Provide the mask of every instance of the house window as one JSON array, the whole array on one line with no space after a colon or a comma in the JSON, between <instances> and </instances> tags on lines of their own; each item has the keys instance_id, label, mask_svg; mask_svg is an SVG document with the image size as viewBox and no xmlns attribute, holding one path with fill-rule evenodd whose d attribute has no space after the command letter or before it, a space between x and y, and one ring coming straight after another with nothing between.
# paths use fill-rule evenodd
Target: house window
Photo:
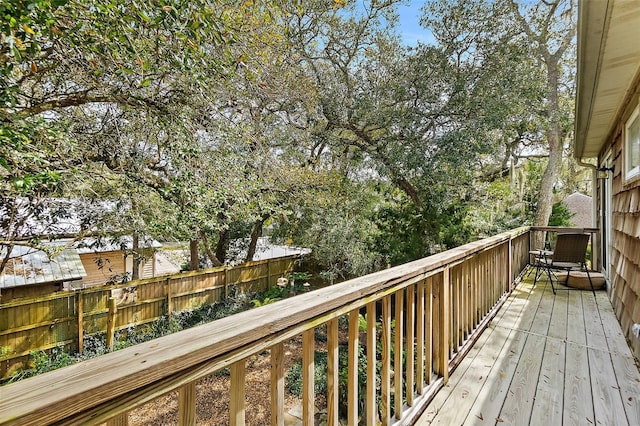
<instances>
[{"instance_id":1,"label":"house window","mask_svg":"<svg viewBox=\"0 0 640 426\"><path fill-rule=\"evenodd\" d=\"M625 170L626 174L625 175L627 180L634 178L640 174L640 105L634 111L625 125Z\"/></svg>"}]
</instances>

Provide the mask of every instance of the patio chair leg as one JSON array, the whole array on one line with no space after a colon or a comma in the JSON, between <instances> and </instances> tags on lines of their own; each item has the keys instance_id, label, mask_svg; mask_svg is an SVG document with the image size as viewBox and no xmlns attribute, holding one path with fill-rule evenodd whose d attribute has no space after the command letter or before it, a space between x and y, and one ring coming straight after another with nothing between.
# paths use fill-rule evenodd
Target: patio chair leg
<instances>
[{"instance_id":1,"label":"patio chair leg","mask_svg":"<svg viewBox=\"0 0 640 426\"><path fill-rule=\"evenodd\" d=\"M592 292L594 296L595 299L596 295L594 287L589 273L589 269L587 267L585 263L585 268Z\"/></svg>"},{"instance_id":2,"label":"patio chair leg","mask_svg":"<svg viewBox=\"0 0 640 426\"><path fill-rule=\"evenodd\" d=\"M534 280L533 285L533 287L535 287L538 279L540 275L539 269L540 271L540 266L539 262L540 261L536 262L536 267Z\"/></svg>"},{"instance_id":3,"label":"patio chair leg","mask_svg":"<svg viewBox=\"0 0 640 426\"><path fill-rule=\"evenodd\" d=\"M546 268L548 277L551 285L554 296L556 294L556 290L553 283L552 274L550 268Z\"/></svg>"}]
</instances>

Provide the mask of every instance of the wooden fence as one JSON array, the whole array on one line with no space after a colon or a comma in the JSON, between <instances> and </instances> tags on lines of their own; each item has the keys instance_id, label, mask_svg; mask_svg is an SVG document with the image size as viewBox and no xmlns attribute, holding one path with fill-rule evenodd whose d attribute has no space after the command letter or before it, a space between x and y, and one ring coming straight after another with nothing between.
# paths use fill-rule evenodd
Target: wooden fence
<instances>
[{"instance_id":1,"label":"wooden fence","mask_svg":"<svg viewBox=\"0 0 640 426\"><path fill-rule=\"evenodd\" d=\"M229 366L230 371L229 404L229 424L245 425L246 361L268 349L271 357L270 389L263 398L271 403L271 425L284 425L284 343L297 336L302 336L302 403L303 425L314 425L314 373L315 332L318 327L327 328L327 420L329 425L339 425L339 401L346 401L347 423L354 426L361 417L369 425L410 424L442 386L513 289L514 280L528 263L529 239L528 227L469 244L429 257L274 303L154 340L154 345L137 345L43 375L5 386L0 404L0 424L90 424L127 425L129 411L173 390L178 390L177 425L196 425L197 381ZM346 394L339 397L339 348L342 344L338 324L341 317L348 317L347 378ZM360 340L364 340L366 369L360 369ZM362 333L358 319L361 312L366 312L366 331ZM358 377L365 373L366 389L360 389Z\"/></svg>"},{"instance_id":2,"label":"wooden fence","mask_svg":"<svg viewBox=\"0 0 640 426\"><path fill-rule=\"evenodd\" d=\"M112 339L115 331L152 322L163 316L169 316L173 313L215 303L227 297L231 288L240 293L247 293L265 290L274 285L279 277L292 271L296 255L278 258L251 262L234 267L210 269L133 281L123 284L95 287L73 291L59 291L49 295L15 300L0 304L0 377L10 376L28 363L30 353L35 350L46 350L59 347L70 353L82 352L84 336L107 332L107 340Z\"/></svg>"}]
</instances>

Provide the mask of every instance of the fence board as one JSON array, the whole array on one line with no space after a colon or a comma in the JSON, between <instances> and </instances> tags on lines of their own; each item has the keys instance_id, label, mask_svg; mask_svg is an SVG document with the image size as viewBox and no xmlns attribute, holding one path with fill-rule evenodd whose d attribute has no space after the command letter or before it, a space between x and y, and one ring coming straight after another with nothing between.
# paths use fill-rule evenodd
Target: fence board
<instances>
[{"instance_id":1,"label":"fence board","mask_svg":"<svg viewBox=\"0 0 640 426\"><path fill-rule=\"evenodd\" d=\"M77 290L73 292L57 292L37 297L10 300L0 305L0 378L5 378L16 371L27 366L30 351L50 349L59 346L74 352L79 350L79 343L83 340L80 333L85 336L106 332L110 297L117 297L117 309L115 330L121 330L155 321L171 311L177 312L215 303L225 298L227 282L238 287L238 293L264 291L276 283L277 277L290 273L294 265L295 256L265 260L228 268L216 268L132 281L127 283ZM78 312L78 297L82 297L82 311ZM234 278L227 281L227 275Z\"/></svg>"}]
</instances>

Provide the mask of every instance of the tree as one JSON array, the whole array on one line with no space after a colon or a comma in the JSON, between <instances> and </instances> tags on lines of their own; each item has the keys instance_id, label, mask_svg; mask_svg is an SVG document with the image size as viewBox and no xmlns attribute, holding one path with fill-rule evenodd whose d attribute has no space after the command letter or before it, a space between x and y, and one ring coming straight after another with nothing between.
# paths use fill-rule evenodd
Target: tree
<instances>
[{"instance_id":1,"label":"tree","mask_svg":"<svg viewBox=\"0 0 640 426\"><path fill-rule=\"evenodd\" d=\"M541 179L534 225L543 226L547 224L554 204L553 193L554 187L562 169L564 146L571 133L572 123L572 102L562 101L563 94L568 100L574 97L572 63L567 61L572 57L575 46L576 8L574 0L541 1L530 6L519 5L513 0L508 0L510 11L516 22L530 44L537 60L546 73L546 92L543 104L540 106L546 122L545 130L549 156L547 166Z\"/></svg>"},{"instance_id":2,"label":"tree","mask_svg":"<svg viewBox=\"0 0 640 426\"><path fill-rule=\"evenodd\" d=\"M474 110L483 116L484 133L490 131L504 146L502 161L495 157L487 164L489 168L482 178L489 184L502 176L513 174L520 161L535 158L548 159L535 194L534 224L546 225L554 201L553 196L563 162L563 150L571 131L573 88L573 75L572 58L575 26L573 1L559 1L519 4L512 0L506 4L498 2L441 0L430 2L426 8L423 23L431 28L439 45L454 53L453 57L466 63L470 57L482 61L481 75L490 79L482 91L476 91L472 99L481 107ZM493 69L493 76L485 71ZM518 205L517 197L512 200Z\"/></svg>"},{"instance_id":3,"label":"tree","mask_svg":"<svg viewBox=\"0 0 640 426\"><path fill-rule=\"evenodd\" d=\"M272 49L282 46L277 24L279 7L269 2L242 3L201 1L167 5L112 2L44 1L9 1L0 6L3 35L0 56L2 71L0 118L2 122L0 157L7 183L3 188L2 232L7 248L16 241L30 236L24 225L27 219L45 209L41 206L53 196L83 197L126 201L131 213L120 223L126 231L172 230L174 237L203 239L208 232L224 232L229 224L220 218L231 210L229 199L239 206L247 196L240 184L246 176L241 153L233 154L244 142L234 138L235 148L217 134L223 123L234 122L225 105L232 101L228 82L242 77L258 88L265 81L256 81L262 59L283 57ZM147 209L149 201L164 207Z\"/></svg>"}]
</instances>

